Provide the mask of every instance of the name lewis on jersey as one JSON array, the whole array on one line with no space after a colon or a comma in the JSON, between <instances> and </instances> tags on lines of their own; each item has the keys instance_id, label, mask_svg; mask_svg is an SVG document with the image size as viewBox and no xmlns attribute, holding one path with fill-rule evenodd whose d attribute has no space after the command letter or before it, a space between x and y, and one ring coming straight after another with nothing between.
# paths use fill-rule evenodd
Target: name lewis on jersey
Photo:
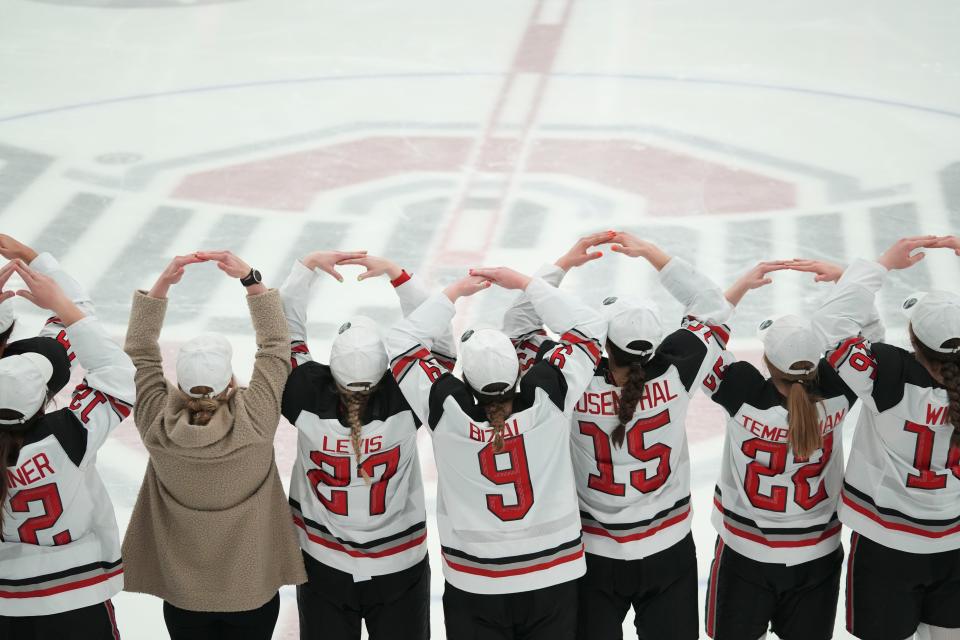
<instances>
[{"instance_id":1,"label":"name lewis on jersey","mask_svg":"<svg viewBox=\"0 0 960 640\"><path fill-rule=\"evenodd\" d=\"M612 390L600 393L586 392L575 407L576 412L589 415L618 416L619 410L619 392ZM643 393L636 409L641 411L654 408L662 404L676 399L677 395L669 389L669 380L664 380L649 382L645 385Z\"/></svg>"},{"instance_id":2,"label":"name lewis on jersey","mask_svg":"<svg viewBox=\"0 0 960 640\"><path fill-rule=\"evenodd\" d=\"M353 454L352 444L350 438L335 438L322 435L321 450L327 453L345 454L349 455ZM374 453L381 450L383 445L382 440L384 436L378 435L367 438L361 438L360 443L360 454L367 454Z\"/></svg>"}]
</instances>

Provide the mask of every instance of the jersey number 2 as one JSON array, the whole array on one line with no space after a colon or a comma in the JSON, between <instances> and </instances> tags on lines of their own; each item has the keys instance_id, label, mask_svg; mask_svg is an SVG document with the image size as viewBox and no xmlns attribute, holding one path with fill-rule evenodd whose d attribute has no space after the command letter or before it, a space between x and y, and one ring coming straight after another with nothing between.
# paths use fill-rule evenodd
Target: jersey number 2
<instances>
[{"instance_id":1,"label":"jersey number 2","mask_svg":"<svg viewBox=\"0 0 960 640\"><path fill-rule=\"evenodd\" d=\"M789 489L784 486L772 485L769 494L765 494L760 491L760 477L775 477L784 473L789 452L787 443L780 443L754 438L743 443L742 448L743 453L754 460L747 465L744 483L744 488L752 505L758 509L785 513ZM826 486L821 482L815 492L811 492L810 481L819 477L830 460L833 446L833 432L823 435L822 453L819 461L801 466L792 476L794 488L794 502L804 510L809 510L827 498ZM759 452L766 452L769 456L769 462L765 465L756 459ZM793 458L796 464L804 461Z\"/></svg>"},{"instance_id":2,"label":"jersey number 2","mask_svg":"<svg viewBox=\"0 0 960 640\"><path fill-rule=\"evenodd\" d=\"M34 502L40 502L43 507L44 513L26 520L18 529L18 535L21 543L39 545L37 531L53 528L63 512L63 508L58 488L56 482L19 491L10 500L11 511L15 513L29 513L31 509L30 504ZM71 535L67 529L53 536L53 543L58 546L71 542Z\"/></svg>"},{"instance_id":3,"label":"jersey number 2","mask_svg":"<svg viewBox=\"0 0 960 640\"><path fill-rule=\"evenodd\" d=\"M307 476L318 499L328 511L343 516L348 516L348 491L336 489L330 491L329 499L318 490L321 484L331 487L347 487L351 481L351 470L353 458L342 456L333 456L321 451L311 451L310 456L311 460L319 468L308 470ZM386 492L388 483L398 470L400 459L400 446L368 456L361 462L360 469L373 479L377 467L385 467L382 476L370 485L369 515L382 515L386 509ZM333 473L326 471L324 465L330 468Z\"/></svg>"}]
</instances>

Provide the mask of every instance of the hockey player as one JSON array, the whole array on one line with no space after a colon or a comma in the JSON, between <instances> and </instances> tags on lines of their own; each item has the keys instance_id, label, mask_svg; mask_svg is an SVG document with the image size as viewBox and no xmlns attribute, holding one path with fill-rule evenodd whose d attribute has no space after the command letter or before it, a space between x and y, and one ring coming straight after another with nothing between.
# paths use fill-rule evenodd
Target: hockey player
<instances>
[{"instance_id":1,"label":"hockey player","mask_svg":"<svg viewBox=\"0 0 960 640\"><path fill-rule=\"evenodd\" d=\"M68 407L47 411L53 364L39 353L7 354L0 362L0 577L0 637L21 640L44 639L113 640L119 637L111 601L124 585L117 525L112 504L95 467L96 453L111 432L130 412L134 397L134 369L128 357L108 337L98 321L76 306L54 280L15 260L0 270L0 283L5 283L12 273L20 275L28 289L16 293L55 314L56 320L48 325L66 333L78 363L87 370L84 380L74 391Z\"/></svg>"},{"instance_id":2,"label":"hockey player","mask_svg":"<svg viewBox=\"0 0 960 640\"><path fill-rule=\"evenodd\" d=\"M718 380L711 397L728 412L720 476L715 491L712 521L719 534L709 576L705 618L707 635L718 640L762 639L770 626L782 640L825 640L832 637L843 557L837 508L843 471L842 425L857 397L821 356L824 347L845 335L855 334L867 327L880 327L871 292L859 280L854 267L844 275L809 322L793 315L762 322L763 361L770 374L768 378L749 362L735 362L728 352L716 361Z\"/></svg>"},{"instance_id":3,"label":"hockey player","mask_svg":"<svg viewBox=\"0 0 960 640\"><path fill-rule=\"evenodd\" d=\"M909 319L910 351L857 336L844 340L826 359L863 403L844 478L839 514L841 521L852 529L846 583L846 627L851 634L865 640L902 640L916 635L922 639L954 640L960 636L960 296L953 292L935 291L908 296L902 306ZM922 253L910 254L920 248L950 248L960 256L960 239L955 237L933 238L928 236L901 240L875 262L860 261L846 270L873 292L879 289L888 271L908 268L924 257Z\"/></svg>"},{"instance_id":4,"label":"hockey player","mask_svg":"<svg viewBox=\"0 0 960 640\"><path fill-rule=\"evenodd\" d=\"M387 334L386 341L392 372L414 411L431 430L439 476L437 513L445 578L444 609L447 638L569 640L576 636L576 581L584 572L583 546L569 447L569 417L598 364L606 324L598 314L543 281L503 268L478 270L431 297ZM455 300L485 289L490 283L525 291L548 327L561 333L560 343L550 350L520 378L520 364L510 340L500 331L480 327L463 333L459 353L464 379L453 377L430 353L430 347L453 320Z\"/></svg>"},{"instance_id":5,"label":"hockey player","mask_svg":"<svg viewBox=\"0 0 960 640\"><path fill-rule=\"evenodd\" d=\"M176 257L159 277L150 292L135 292L125 347L137 368L136 425L149 455L147 470L123 542L128 590L162 597L164 617L171 640L227 637L245 640L269 640L279 615L279 586L302 583L306 578L286 498L275 463L273 441L279 423L282 393L290 371L289 339L279 293L262 285L260 273L225 250ZM232 346L224 337L206 333L185 343L177 353L177 383L166 381L159 344L169 288L180 281L189 265L205 261L215 262L220 270L239 281L245 291L258 347L249 387L237 387L232 368Z\"/></svg>"},{"instance_id":6,"label":"hockey player","mask_svg":"<svg viewBox=\"0 0 960 640\"><path fill-rule=\"evenodd\" d=\"M281 290L291 339L294 369L289 378L283 398L283 414L298 430L298 454L291 479L290 498L309 580L297 589L302 640L359 640L363 621L372 640L425 640L430 636L430 570L427 554L424 495L417 449L418 418L414 415L388 369L387 356L377 324L371 318L357 317L344 324L332 344L329 365L313 361L306 343L307 309L311 287L321 270L342 281L336 265L357 265L367 267L360 280L387 275L399 299L403 315L407 315L429 296L418 280L388 260L360 253L316 252L295 263ZM452 338L449 329L435 347L434 355L446 370L452 369Z\"/></svg>"},{"instance_id":7,"label":"hockey player","mask_svg":"<svg viewBox=\"0 0 960 640\"><path fill-rule=\"evenodd\" d=\"M682 327L666 336L656 307L649 301L610 297L603 302L609 318L606 353L572 415L571 442L586 552L587 573L579 584L578 638L582 640L621 639L625 613L633 606L638 638L693 639L698 638L697 563L691 528L689 460L685 428L689 401L702 384L716 384L716 374L711 368L726 345L728 329L718 324L729 316L731 307L718 287L679 258L669 256L657 246L626 233L605 232L582 238L568 253L540 272L547 282L557 287L568 269L601 256L589 248L612 241L614 251L628 256L645 258L659 273L660 282L686 307ZM505 328L525 361L531 362L544 339L539 318L523 294L505 317ZM747 290L769 284L768 273L786 268L783 263L758 264L732 287L728 295L737 303Z\"/></svg>"}]
</instances>

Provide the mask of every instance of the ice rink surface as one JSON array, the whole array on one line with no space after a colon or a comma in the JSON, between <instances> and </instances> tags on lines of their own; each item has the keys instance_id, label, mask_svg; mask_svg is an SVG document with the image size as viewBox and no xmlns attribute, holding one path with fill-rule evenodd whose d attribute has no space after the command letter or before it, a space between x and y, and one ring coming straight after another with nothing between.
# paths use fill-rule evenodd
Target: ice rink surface
<instances>
[{"instance_id":1,"label":"ice rink surface","mask_svg":"<svg viewBox=\"0 0 960 640\"><path fill-rule=\"evenodd\" d=\"M305 0L0 0L0 230L56 255L90 289L101 316L120 341L134 287L148 287L171 255L201 248L233 250L263 271L267 282L278 286L296 257L319 248L361 248L388 256L437 285L477 264L508 264L528 271L560 255L579 234L607 228L627 228L696 263L724 285L758 259L874 256L900 235L960 232L960 7L953 1L743 2L612 0L355 1ZM224 331L234 342L238 377L249 376L254 346L241 289L209 266L199 266L174 290L164 338L170 361L178 343L202 330ZM356 283L348 269L347 284L324 280L311 307L310 341L314 355L325 356L337 325L359 312L388 324L400 315L387 282ZM699 398L690 421L696 537L703 587L715 537L707 516L721 443L721 414ZM755 326L768 316L812 310L825 289L798 274L780 274L774 285L746 297L735 323L734 351L756 358ZM565 285L595 302L612 293L651 295L672 319L680 310L656 288L649 265L609 255L570 276ZM101 452L99 464L124 528L147 461L134 429L126 422ZM879 299L892 342L902 341L904 324L896 309L906 292L934 287L957 289L960 260L936 254L908 272L895 274ZM153 597L123 594L115 602L124 639L166 638L159 601ZM490 291L463 308L457 323L498 322L510 296ZM442 638L442 581L435 528L432 532L434 638ZM275 638L297 638L295 594L286 588ZM285 423L276 442L282 475L289 478L296 433ZM429 512L434 511L435 473L428 435L420 434ZM43 317L24 305L20 333L36 332ZM836 637L846 639L841 602Z\"/></svg>"}]
</instances>

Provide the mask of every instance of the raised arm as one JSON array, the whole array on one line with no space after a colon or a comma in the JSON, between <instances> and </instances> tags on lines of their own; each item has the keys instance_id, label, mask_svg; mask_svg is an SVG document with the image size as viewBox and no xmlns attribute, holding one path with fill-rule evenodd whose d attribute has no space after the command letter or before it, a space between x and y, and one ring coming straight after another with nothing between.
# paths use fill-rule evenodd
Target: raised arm
<instances>
[{"instance_id":1,"label":"raised arm","mask_svg":"<svg viewBox=\"0 0 960 640\"><path fill-rule=\"evenodd\" d=\"M512 305L505 314L502 325L503 331L512 341L516 350L520 364L521 374L534 364L540 349L546 338L542 320L526 292L521 291ZM615 234L612 230L583 236L563 255L552 264L544 265L534 273L534 277L542 278L550 286L558 287L569 270L600 258L604 253L593 249L598 246L611 242Z\"/></svg>"},{"instance_id":2,"label":"raised arm","mask_svg":"<svg viewBox=\"0 0 960 640\"><path fill-rule=\"evenodd\" d=\"M167 402L168 384L163 372L159 339L165 316L169 288L181 281L187 266L204 261L194 254L175 257L160 275L149 292L135 291L123 350L131 358L136 369L135 380L137 392L137 401L134 411L134 419L141 436L145 435L159 413L163 411Z\"/></svg>"},{"instance_id":3,"label":"raised arm","mask_svg":"<svg viewBox=\"0 0 960 640\"><path fill-rule=\"evenodd\" d=\"M551 286L539 278L532 278L511 269L502 268L472 269L471 275L482 277L504 288L525 291L537 312L548 328L560 335L560 343L543 356L543 360L554 369L550 373L543 366L545 378L561 376L565 383L558 388L564 389L562 404L558 396L555 400L565 413L571 410L592 378L601 355L601 344L606 340L607 322L601 315L578 300L575 296ZM539 384L539 372L532 384Z\"/></svg>"},{"instance_id":4,"label":"raised arm","mask_svg":"<svg viewBox=\"0 0 960 640\"><path fill-rule=\"evenodd\" d=\"M634 258L639 257L648 261L658 272L660 283L668 292L684 306L684 315L697 317L702 320L717 323L726 322L739 299L728 301L720 287L690 264L680 258L672 256L654 243L644 240L626 232L618 232L614 238L613 251Z\"/></svg>"},{"instance_id":5,"label":"raised arm","mask_svg":"<svg viewBox=\"0 0 960 640\"><path fill-rule=\"evenodd\" d=\"M421 421L432 429L436 427L442 411L442 400L438 403L430 402L440 397L468 393L462 381L455 378L433 357L431 350L436 337L448 329L455 314L454 302L461 297L469 296L490 286L484 278L468 277L455 282L442 291L432 295L412 313L392 327L385 336L385 344L389 359L391 372L398 383L409 405ZM433 389L440 384L447 393L433 395Z\"/></svg>"},{"instance_id":6,"label":"raised arm","mask_svg":"<svg viewBox=\"0 0 960 640\"><path fill-rule=\"evenodd\" d=\"M77 358L87 372L83 382L74 390L69 409L82 427L86 442L85 453L79 465L84 465L95 459L95 454L113 429L130 414L135 399L134 366L118 345L108 338L103 328L94 317L86 315L69 297L53 278L33 270L17 259L12 264L14 269L22 278L28 288L16 293L42 308L50 310L61 319L74 346Z\"/></svg>"},{"instance_id":7,"label":"raised arm","mask_svg":"<svg viewBox=\"0 0 960 640\"><path fill-rule=\"evenodd\" d=\"M291 370L290 355L290 336L279 291L275 289L267 289L259 280L259 273L229 251L218 252L197 252L197 258L214 262L228 277L239 280L244 288L258 347L255 357L254 368L248 387L238 390L237 394L244 399L243 407L247 411L250 423L259 436L272 439L279 424L283 390Z\"/></svg>"},{"instance_id":8,"label":"raised arm","mask_svg":"<svg viewBox=\"0 0 960 640\"><path fill-rule=\"evenodd\" d=\"M307 342L307 309L309 305L312 286L317 280L320 271L327 273L339 281L344 280L335 267L350 258L362 256L366 252L348 252L322 251L311 253L294 263L289 274L279 290L290 337L290 361L293 368L313 360Z\"/></svg>"},{"instance_id":9,"label":"raised arm","mask_svg":"<svg viewBox=\"0 0 960 640\"><path fill-rule=\"evenodd\" d=\"M400 303L403 317L407 317L430 297L430 293L421 280L395 263L383 257L365 255L344 260L341 264L365 267L366 271L358 275L358 280L361 281L385 275L389 278ZM452 371L456 363L456 352L451 325L440 335L436 336L431 348L432 354L445 369Z\"/></svg>"}]
</instances>

